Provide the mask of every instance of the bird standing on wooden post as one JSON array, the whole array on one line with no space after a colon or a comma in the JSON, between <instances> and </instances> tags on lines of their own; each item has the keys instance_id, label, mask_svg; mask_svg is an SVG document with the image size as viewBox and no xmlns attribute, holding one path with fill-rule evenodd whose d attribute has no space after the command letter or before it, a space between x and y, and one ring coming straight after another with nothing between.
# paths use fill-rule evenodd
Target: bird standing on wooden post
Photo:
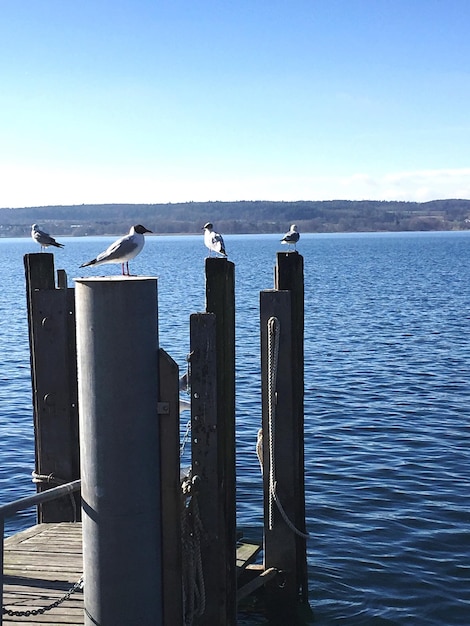
<instances>
[{"instance_id":1,"label":"bird standing on wooden post","mask_svg":"<svg viewBox=\"0 0 470 626\"><path fill-rule=\"evenodd\" d=\"M208 222L203 226L204 232L204 242L206 246L209 250L209 256L211 256L212 250L224 257L227 257L227 254L225 250L224 241L222 235L218 233L213 230L213 224Z\"/></svg>"},{"instance_id":2,"label":"bird standing on wooden post","mask_svg":"<svg viewBox=\"0 0 470 626\"><path fill-rule=\"evenodd\" d=\"M79 266L84 267L96 265L115 263L120 263L122 268L122 275L129 275L129 269L128 262L140 253L144 246L145 240L144 233L148 233L152 232L140 224L132 226L128 234L122 237L109 246L105 251L101 253L94 259Z\"/></svg>"},{"instance_id":3,"label":"bird standing on wooden post","mask_svg":"<svg viewBox=\"0 0 470 626\"><path fill-rule=\"evenodd\" d=\"M299 240L300 236L296 224L291 224L290 229L284 236L281 240L281 243L290 245L294 245L294 249L296 249L296 244Z\"/></svg>"},{"instance_id":4,"label":"bird standing on wooden post","mask_svg":"<svg viewBox=\"0 0 470 626\"><path fill-rule=\"evenodd\" d=\"M31 236L33 240L41 246L41 252L48 247L51 246L62 248L64 247L63 244L59 243L52 237L47 233L43 231L39 228L37 224L33 224L31 228Z\"/></svg>"}]
</instances>

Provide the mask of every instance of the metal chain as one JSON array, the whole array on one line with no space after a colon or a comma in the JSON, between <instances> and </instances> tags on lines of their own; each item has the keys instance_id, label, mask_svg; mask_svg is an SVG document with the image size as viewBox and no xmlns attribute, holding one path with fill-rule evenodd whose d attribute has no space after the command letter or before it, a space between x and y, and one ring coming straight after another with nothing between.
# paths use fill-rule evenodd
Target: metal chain
<instances>
[{"instance_id":1,"label":"metal chain","mask_svg":"<svg viewBox=\"0 0 470 626\"><path fill-rule=\"evenodd\" d=\"M186 425L186 430L183 436L182 441L180 445L180 457L182 457L184 453L185 449L185 446L189 439L191 434L191 420L189 420Z\"/></svg>"},{"instance_id":2,"label":"metal chain","mask_svg":"<svg viewBox=\"0 0 470 626\"><path fill-rule=\"evenodd\" d=\"M70 598L72 594L78 591L83 589L84 582L82 576L65 594L63 597L57 600L49 605L37 609L25 610L23 611L8 609L4 606L2 607L3 611L3 614L12 617L25 617L41 615L57 607L64 602Z\"/></svg>"}]
</instances>

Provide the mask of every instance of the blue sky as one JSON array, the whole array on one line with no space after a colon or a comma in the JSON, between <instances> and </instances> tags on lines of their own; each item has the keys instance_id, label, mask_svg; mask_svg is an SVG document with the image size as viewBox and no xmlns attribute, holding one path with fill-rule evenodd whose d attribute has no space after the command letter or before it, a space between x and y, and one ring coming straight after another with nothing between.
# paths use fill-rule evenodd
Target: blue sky
<instances>
[{"instance_id":1,"label":"blue sky","mask_svg":"<svg viewBox=\"0 0 470 626\"><path fill-rule=\"evenodd\" d=\"M0 27L0 207L93 203L148 203L219 200L323 200L332 199L429 200L441 198L470 198L470 2L466 0L120 0L3 0Z\"/></svg>"}]
</instances>

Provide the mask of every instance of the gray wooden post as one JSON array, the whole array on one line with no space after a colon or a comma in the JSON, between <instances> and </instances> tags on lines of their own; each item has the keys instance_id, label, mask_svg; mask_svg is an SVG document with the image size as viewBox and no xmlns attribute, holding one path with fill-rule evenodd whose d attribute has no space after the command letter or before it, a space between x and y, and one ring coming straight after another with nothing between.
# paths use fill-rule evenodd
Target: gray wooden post
<instances>
[{"instance_id":1,"label":"gray wooden post","mask_svg":"<svg viewBox=\"0 0 470 626\"><path fill-rule=\"evenodd\" d=\"M296 576L301 601L308 604L308 585L307 552L305 534L306 530L305 495L304 423L304 258L297 252L278 252L275 276L275 288L279 290L289 290L291 294L292 344L292 357L293 367L291 372L293 389L293 419L292 424L294 439L294 457L295 477L293 487L295 491L295 525L304 535L296 534L297 563Z\"/></svg>"},{"instance_id":2,"label":"gray wooden post","mask_svg":"<svg viewBox=\"0 0 470 626\"><path fill-rule=\"evenodd\" d=\"M298 599L295 574L296 570L296 552L295 535L285 522L272 497L270 489L272 467L275 471L276 493L285 513L293 522L295 509L293 452L292 411L293 394L291 372L292 368L290 291L261 291L260 298L261 337L263 457L264 511L264 569L275 568L283 572L283 586L278 588L275 582L267 586L267 610L278 616L282 614L285 623L294 623L295 607ZM279 322L279 359L277 369L274 402L275 417L273 425L269 425L268 400L268 382L270 373L268 369L268 320L274 316Z\"/></svg>"},{"instance_id":3,"label":"gray wooden post","mask_svg":"<svg viewBox=\"0 0 470 626\"><path fill-rule=\"evenodd\" d=\"M235 626L237 613L236 600L237 581L236 576L236 476L235 453L235 281L234 264L226 259L216 258L207 258L205 266L206 276L206 312L215 314L215 371L211 376L215 378L215 390L216 402L215 415L216 422L209 422L212 428L211 440L216 444L216 451L209 454L216 454L216 493L207 495L217 499L217 503L211 506L217 506L216 518L211 527L216 534L208 537L208 541L216 541L218 547L216 580L214 579L213 597L211 601L206 593L207 609L205 615L198 619L198 624L208 626L216 624ZM209 606L212 603L217 606L218 616L209 615ZM207 371L204 376L210 379Z\"/></svg>"},{"instance_id":4,"label":"gray wooden post","mask_svg":"<svg viewBox=\"0 0 470 626\"><path fill-rule=\"evenodd\" d=\"M216 360L216 322L215 315L211 313L198 313L190 315L191 393L191 429L192 475L197 481L198 510L203 531L202 562L205 596L205 609L203 615L196 620L197 624L203 625L225 624L226 607L225 578L225 553L223 540L219 528L223 515L223 493L220 481L218 435ZM202 610L201 606L197 606L196 611Z\"/></svg>"},{"instance_id":5,"label":"gray wooden post","mask_svg":"<svg viewBox=\"0 0 470 626\"><path fill-rule=\"evenodd\" d=\"M162 624L162 576L160 454L158 418L158 326L157 281L154 277L111 277L83 278L76 280L77 343L82 469L83 535L85 626L153 626Z\"/></svg>"},{"instance_id":6,"label":"gray wooden post","mask_svg":"<svg viewBox=\"0 0 470 626\"><path fill-rule=\"evenodd\" d=\"M265 518L264 555L266 569L275 568L283 572L282 576L267 586L267 610L269 619L276 624L296 623L300 605L307 602L308 589L306 553L304 474L304 424L303 403L304 387L303 344L304 322L303 277L303 258L296 253L278 253L275 277L275 290L262 291L260 301L262 376L262 409ZM267 324L270 319L276 319L279 342L278 360L271 407L269 403L270 392L269 383L273 367L268 361L268 350L269 336L273 329ZM278 503L273 502L273 481L275 481L275 493Z\"/></svg>"},{"instance_id":7,"label":"gray wooden post","mask_svg":"<svg viewBox=\"0 0 470 626\"><path fill-rule=\"evenodd\" d=\"M205 266L206 274L206 312L215 314L216 320L217 433L218 449L219 487L222 500L222 507L219 512L219 535L225 562L225 575L221 582L221 589L225 590L226 601L224 625L231 626L236 624L237 616L236 593L237 589L236 566L236 480L235 435L235 265L226 259L207 258Z\"/></svg>"},{"instance_id":8,"label":"gray wooden post","mask_svg":"<svg viewBox=\"0 0 470 626\"><path fill-rule=\"evenodd\" d=\"M179 374L178 364L161 348L159 354L159 391L160 395L159 410L161 462L162 516L162 560L164 564L163 575L163 624L170 624L176 626L183 626L182 567L182 549L180 519L181 513L180 454Z\"/></svg>"},{"instance_id":9,"label":"gray wooden post","mask_svg":"<svg viewBox=\"0 0 470 626\"><path fill-rule=\"evenodd\" d=\"M55 289L53 255L46 253L24 255L28 315L35 440L35 455L36 459L35 474L39 492L54 486L77 479L79 474L78 413L75 340L75 311L73 289ZM70 497L45 503L38 507L38 522L78 521L80 515L79 496L71 495Z\"/></svg>"}]
</instances>

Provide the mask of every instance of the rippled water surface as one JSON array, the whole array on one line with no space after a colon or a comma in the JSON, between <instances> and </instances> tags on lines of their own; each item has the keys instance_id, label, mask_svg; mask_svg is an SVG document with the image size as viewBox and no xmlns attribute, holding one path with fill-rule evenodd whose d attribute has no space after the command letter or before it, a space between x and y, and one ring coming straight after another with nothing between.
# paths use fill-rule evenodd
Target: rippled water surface
<instances>
[{"instance_id":1,"label":"rippled water surface","mask_svg":"<svg viewBox=\"0 0 470 626\"><path fill-rule=\"evenodd\" d=\"M467 335L470 315L470 233L302 235L299 247L305 263L305 423L306 497L310 602L317 624L378 625L386 624L439 625L470 625L470 343ZM262 483L254 445L261 418L260 401L258 291L272 288L278 236L226 236L229 257L236 263L237 335L237 435L238 525L260 530L262 523ZM24 289L23 254L37 251L30 240L0 240L2 276L0 356L0 503L35 492L29 476L34 468L34 454L28 345ZM160 345L184 368L189 345L188 315L204 309L204 250L200 237L150 237L141 255L131 265L132 272L159 276ZM65 239L66 248L55 253L56 268L65 268L70 279L83 274L78 265L103 250L112 238ZM8 522L9 534L34 522L34 513L28 512ZM88 273L98 275L117 273L118 266L103 266ZM183 412L182 431L188 418Z\"/></svg>"}]
</instances>

